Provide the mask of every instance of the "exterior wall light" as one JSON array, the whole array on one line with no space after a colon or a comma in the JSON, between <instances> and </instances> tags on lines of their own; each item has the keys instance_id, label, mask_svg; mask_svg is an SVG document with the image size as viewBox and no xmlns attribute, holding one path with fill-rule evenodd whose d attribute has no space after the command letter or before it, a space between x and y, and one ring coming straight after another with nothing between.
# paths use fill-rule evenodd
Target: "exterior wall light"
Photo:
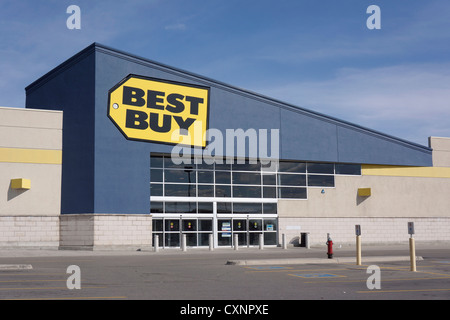
<instances>
[{"instance_id":1,"label":"exterior wall light","mask_svg":"<svg viewBox=\"0 0 450 320\"><path fill-rule=\"evenodd\" d=\"M371 196L371 188L358 188L358 196L363 197L367 197Z\"/></svg>"},{"instance_id":2,"label":"exterior wall light","mask_svg":"<svg viewBox=\"0 0 450 320\"><path fill-rule=\"evenodd\" d=\"M20 178L18 179L11 179L11 189L30 189L31 187L31 180L29 179Z\"/></svg>"}]
</instances>

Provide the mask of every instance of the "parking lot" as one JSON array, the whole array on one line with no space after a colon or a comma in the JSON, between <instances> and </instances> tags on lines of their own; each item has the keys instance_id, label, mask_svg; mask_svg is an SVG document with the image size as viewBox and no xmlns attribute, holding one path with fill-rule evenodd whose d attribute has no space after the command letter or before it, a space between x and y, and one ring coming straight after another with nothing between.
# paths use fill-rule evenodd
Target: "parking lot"
<instances>
[{"instance_id":1,"label":"parking lot","mask_svg":"<svg viewBox=\"0 0 450 320\"><path fill-rule=\"evenodd\" d=\"M194 250L188 252L172 251L159 253L141 252L114 254L55 252L49 255L21 257L0 257L0 265L32 265L31 269L0 270L0 300L156 300L196 301L200 305L202 301L232 301L236 300L255 301L342 300L450 300L450 251L444 247L435 247L431 249L419 249L416 254L424 259L418 260L416 272L410 271L410 261L383 261L382 257L408 255L408 250L373 250L365 255L380 257L380 261L371 261L358 266L352 261L331 263L324 256L322 249L301 249L284 251L278 248L261 251L250 249L236 251L228 250L217 250L213 252ZM265 264L245 265L227 265L230 259L245 259L263 260ZM292 258L316 259L316 263L292 263ZM336 255L351 259L353 250L343 250ZM78 266L78 274L68 270L70 266ZM290 264L279 263L290 258ZM78 282L80 288L69 288Z\"/></svg>"}]
</instances>

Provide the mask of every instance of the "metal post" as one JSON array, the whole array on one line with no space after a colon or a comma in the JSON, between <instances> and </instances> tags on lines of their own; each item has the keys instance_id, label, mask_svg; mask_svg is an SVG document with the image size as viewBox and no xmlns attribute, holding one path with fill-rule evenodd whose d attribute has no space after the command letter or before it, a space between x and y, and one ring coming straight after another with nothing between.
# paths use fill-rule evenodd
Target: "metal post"
<instances>
[{"instance_id":1,"label":"metal post","mask_svg":"<svg viewBox=\"0 0 450 320\"><path fill-rule=\"evenodd\" d=\"M234 234L234 250L238 250L238 234Z\"/></svg>"},{"instance_id":2,"label":"metal post","mask_svg":"<svg viewBox=\"0 0 450 320\"><path fill-rule=\"evenodd\" d=\"M415 243L414 239L411 234L410 240L409 238L410 254L410 260L411 266L410 271L416 272L416 264L415 247Z\"/></svg>"},{"instance_id":3,"label":"metal post","mask_svg":"<svg viewBox=\"0 0 450 320\"><path fill-rule=\"evenodd\" d=\"M209 250L212 251L213 251L214 245L213 238L213 234L209 234Z\"/></svg>"},{"instance_id":4,"label":"metal post","mask_svg":"<svg viewBox=\"0 0 450 320\"><path fill-rule=\"evenodd\" d=\"M153 241L154 247L154 252L158 252L159 250L159 235L154 235L154 243Z\"/></svg>"},{"instance_id":5,"label":"metal post","mask_svg":"<svg viewBox=\"0 0 450 320\"><path fill-rule=\"evenodd\" d=\"M282 245L283 249L287 249L287 239L286 234L282 234Z\"/></svg>"},{"instance_id":6,"label":"metal post","mask_svg":"<svg viewBox=\"0 0 450 320\"><path fill-rule=\"evenodd\" d=\"M361 265L361 237L362 236L358 235L356 237L356 265Z\"/></svg>"},{"instance_id":7,"label":"metal post","mask_svg":"<svg viewBox=\"0 0 450 320\"><path fill-rule=\"evenodd\" d=\"M262 250L263 250L264 244L264 237L262 233L260 234L259 235L259 249Z\"/></svg>"},{"instance_id":8,"label":"metal post","mask_svg":"<svg viewBox=\"0 0 450 320\"><path fill-rule=\"evenodd\" d=\"M310 244L309 237L310 233L308 232L306 232L305 235L305 247L308 249L310 249Z\"/></svg>"},{"instance_id":9,"label":"metal post","mask_svg":"<svg viewBox=\"0 0 450 320\"><path fill-rule=\"evenodd\" d=\"M182 234L181 248L184 253L187 250L186 245L186 234Z\"/></svg>"}]
</instances>

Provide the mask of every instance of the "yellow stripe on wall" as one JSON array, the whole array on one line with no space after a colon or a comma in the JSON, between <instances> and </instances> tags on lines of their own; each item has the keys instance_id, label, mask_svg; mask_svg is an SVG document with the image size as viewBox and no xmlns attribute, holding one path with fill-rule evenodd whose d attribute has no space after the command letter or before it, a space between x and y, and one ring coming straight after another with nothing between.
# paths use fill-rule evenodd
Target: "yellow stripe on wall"
<instances>
[{"instance_id":1,"label":"yellow stripe on wall","mask_svg":"<svg viewBox=\"0 0 450 320\"><path fill-rule=\"evenodd\" d=\"M49 164L62 164L62 150L31 149L11 148L0 148L0 162L19 163Z\"/></svg>"},{"instance_id":2,"label":"yellow stripe on wall","mask_svg":"<svg viewBox=\"0 0 450 320\"><path fill-rule=\"evenodd\" d=\"M396 166L374 165L362 165L361 170L362 175L392 176L418 177L444 178L450 178L450 167L418 167Z\"/></svg>"}]
</instances>

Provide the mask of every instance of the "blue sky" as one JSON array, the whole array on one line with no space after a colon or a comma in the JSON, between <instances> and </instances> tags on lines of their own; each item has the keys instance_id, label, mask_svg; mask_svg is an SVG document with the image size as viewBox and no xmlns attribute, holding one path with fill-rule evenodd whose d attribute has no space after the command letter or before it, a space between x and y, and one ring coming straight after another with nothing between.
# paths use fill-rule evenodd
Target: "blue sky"
<instances>
[{"instance_id":1,"label":"blue sky","mask_svg":"<svg viewBox=\"0 0 450 320\"><path fill-rule=\"evenodd\" d=\"M223 0L136 0L123 1L70 0L0 0L0 106L23 107L25 102L25 87L51 69L92 43L96 42L143 57L202 75L239 87L364 126L427 146L427 136L450 136L450 1L442 0ZM78 5L81 10L81 30L69 30L65 24L70 15L65 12L69 5ZM371 16L365 12L369 5L378 5L381 10L381 30L368 30L366 20Z\"/></svg>"}]
</instances>

